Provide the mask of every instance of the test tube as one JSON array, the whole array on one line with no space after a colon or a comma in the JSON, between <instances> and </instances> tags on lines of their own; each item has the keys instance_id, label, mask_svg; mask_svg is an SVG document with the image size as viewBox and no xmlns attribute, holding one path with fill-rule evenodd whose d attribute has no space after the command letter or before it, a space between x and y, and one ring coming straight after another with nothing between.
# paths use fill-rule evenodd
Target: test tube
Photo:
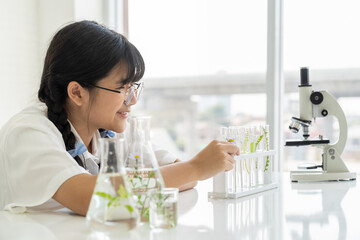
<instances>
[{"instance_id":1,"label":"test tube","mask_svg":"<svg viewBox=\"0 0 360 240\"><path fill-rule=\"evenodd\" d=\"M264 141L265 143L265 137L263 133L263 129L262 125L257 125L255 128L255 132L256 148L256 152L261 152L265 150L265 146ZM256 175L256 185L263 184L263 157L257 157L253 160L255 161Z\"/></svg>"},{"instance_id":2,"label":"test tube","mask_svg":"<svg viewBox=\"0 0 360 240\"><path fill-rule=\"evenodd\" d=\"M221 127L220 130L220 140L222 141L226 141L228 134L228 128L226 127Z\"/></svg>"},{"instance_id":3,"label":"test tube","mask_svg":"<svg viewBox=\"0 0 360 240\"><path fill-rule=\"evenodd\" d=\"M242 186L245 190L246 189L250 187L250 159L244 158L241 163L241 170ZM250 131L249 127L244 126L244 132L242 144L241 153L246 154L248 154L250 151L250 142L249 144L250 138Z\"/></svg>"},{"instance_id":4,"label":"test tube","mask_svg":"<svg viewBox=\"0 0 360 240\"><path fill-rule=\"evenodd\" d=\"M264 163L264 159L266 159L266 157L257 157L257 184L260 185L264 184L264 167L265 167Z\"/></svg>"},{"instance_id":5,"label":"test tube","mask_svg":"<svg viewBox=\"0 0 360 240\"><path fill-rule=\"evenodd\" d=\"M229 180L233 183L231 185L234 192L238 192L239 188L239 182L240 184L238 177L238 168L236 162L237 161L235 161L233 169L231 172L231 180ZM229 129L228 138L228 142L230 142L235 145L237 145L237 128L234 126L230 126Z\"/></svg>"},{"instance_id":6,"label":"test tube","mask_svg":"<svg viewBox=\"0 0 360 240\"><path fill-rule=\"evenodd\" d=\"M251 187L252 187L256 186L257 182L257 168L256 157L252 156L256 153L256 139L255 130L254 132L255 127L252 127L250 130L250 135L249 137L251 158L249 160L250 170L249 183Z\"/></svg>"},{"instance_id":7,"label":"test tube","mask_svg":"<svg viewBox=\"0 0 360 240\"><path fill-rule=\"evenodd\" d=\"M235 173L236 175L235 180L237 184L236 187L236 192L240 192L241 191L243 186L242 179L242 167L241 163L242 161L241 159L237 159L237 157L235 157ZM240 150L242 145L243 139L243 128L238 126L237 126L235 130L236 134L236 138L235 136L236 142L236 144Z\"/></svg>"},{"instance_id":8,"label":"test tube","mask_svg":"<svg viewBox=\"0 0 360 240\"><path fill-rule=\"evenodd\" d=\"M264 138L264 145L265 145L264 147L266 151L269 151L270 149L270 136L269 125L266 124L261 126L262 130L262 134L264 135L263 140Z\"/></svg>"},{"instance_id":9,"label":"test tube","mask_svg":"<svg viewBox=\"0 0 360 240\"><path fill-rule=\"evenodd\" d=\"M264 160L263 167L264 165L264 171L263 169L264 175L264 184L271 183L272 173L272 166L273 168L272 159L272 155L270 156L268 155L263 158ZM268 126L267 124L262 127L264 136L265 148L266 152L270 150L270 137L269 124Z\"/></svg>"},{"instance_id":10,"label":"test tube","mask_svg":"<svg viewBox=\"0 0 360 240\"><path fill-rule=\"evenodd\" d=\"M262 125L257 125L255 128L255 138L257 146L256 147L256 151L264 151L265 147L265 139L264 139L265 137L263 133Z\"/></svg>"},{"instance_id":11,"label":"test tube","mask_svg":"<svg viewBox=\"0 0 360 240\"><path fill-rule=\"evenodd\" d=\"M226 183L225 184L226 190L224 191L228 192L233 193L234 189L233 188L233 176L232 178L233 173L234 172L230 171L225 175L225 179ZM220 140L223 141L228 141L229 135L229 128L227 127L220 127Z\"/></svg>"}]
</instances>

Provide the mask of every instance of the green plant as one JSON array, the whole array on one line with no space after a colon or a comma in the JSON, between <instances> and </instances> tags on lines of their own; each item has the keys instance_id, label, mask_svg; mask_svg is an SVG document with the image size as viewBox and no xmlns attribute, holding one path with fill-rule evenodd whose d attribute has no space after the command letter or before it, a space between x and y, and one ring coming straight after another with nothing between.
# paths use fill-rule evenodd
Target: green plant
<instances>
[{"instance_id":1,"label":"green plant","mask_svg":"<svg viewBox=\"0 0 360 240\"><path fill-rule=\"evenodd\" d=\"M250 132L246 131L243 143L242 142L242 146L241 153L245 154L246 152L247 144L249 141L249 133Z\"/></svg>"},{"instance_id":2,"label":"green plant","mask_svg":"<svg viewBox=\"0 0 360 240\"><path fill-rule=\"evenodd\" d=\"M153 195L153 199L155 200L156 209L155 210L157 214L159 214L163 215L167 224L171 227L175 227L176 225L176 212L173 211L175 210L171 208L172 206L169 207L166 203L166 202L170 196L171 195L165 195L160 192L158 192Z\"/></svg>"},{"instance_id":3,"label":"green plant","mask_svg":"<svg viewBox=\"0 0 360 240\"><path fill-rule=\"evenodd\" d=\"M249 132L247 129L246 131L243 143L242 144L242 148L241 152L244 154L246 153L247 143L248 145L249 139ZM245 168L248 174L249 173L250 175L250 172L247 166L247 162L245 158L244 161Z\"/></svg>"},{"instance_id":4,"label":"green plant","mask_svg":"<svg viewBox=\"0 0 360 240\"><path fill-rule=\"evenodd\" d=\"M258 146L258 145L261 141L263 137L263 135L260 135L257 141L256 142L252 142L250 145L250 152L252 153L256 152L256 150Z\"/></svg>"},{"instance_id":5,"label":"green plant","mask_svg":"<svg viewBox=\"0 0 360 240\"><path fill-rule=\"evenodd\" d=\"M269 144L268 133L265 128L266 127L262 127L264 132L265 139L266 145L266 150L269 151ZM267 171L270 163L269 159L269 155L267 155L266 158L266 163L265 167L264 172Z\"/></svg>"},{"instance_id":6,"label":"green plant","mask_svg":"<svg viewBox=\"0 0 360 240\"><path fill-rule=\"evenodd\" d=\"M147 205L148 197L149 199L148 193L150 180L154 178L155 176L155 171L150 172L146 178L143 178L140 173L139 169L139 165L140 157L138 154L134 154L133 157L135 159L135 163L134 170L135 168L135 173L133 177L129 179L132 189L135 194L138 193L137 196L136 202L139 207L140 213L141 216L145 217L146 220L149 221L149 206ZM143 195L140 193L142 192L146 193Z\"/></svg>"},{"instance_id":7,"label":"green plant","mask_svg":"<svg viewBox=\"0 0 360 240\"><path fill-rule=\"evenodd\" d=\"M105 192L102 192L98 191L94 193L95 195L99 196L108 200L107 208L110 209L104 217L103 222L105 223L107 220L112 214L116 208L120 206L124 206L129 212L131 214L134 210L132 206L127 204L123 205L122 204L123 200L128 199L132 195L128 193L125 188L124 185L120 185L117 192L119 194L115 196L113 196Z\"/></svg>"},{"instance_id":8,"label":"green plant","mask_svg":"<svg viewBox=\"0 0 360 240\"><path fill-rule=\"evenodd\" d=\"M258 146L261 141L263 137L263 135L260 135L257 141L256 142L252 142L250 145L250 151L251 153L255 153L257 148L258 148ZM256 161L256 169L258 169L258 161Z\"/></svg>"}]
</instances>

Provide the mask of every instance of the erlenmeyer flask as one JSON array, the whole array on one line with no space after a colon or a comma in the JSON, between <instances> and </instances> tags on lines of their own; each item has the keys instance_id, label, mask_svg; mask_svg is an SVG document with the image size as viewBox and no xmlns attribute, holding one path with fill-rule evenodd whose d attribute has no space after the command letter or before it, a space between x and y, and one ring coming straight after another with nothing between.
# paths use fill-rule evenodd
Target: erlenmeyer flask
<instances>
[{"instance_id":1,"label":"erlenmeyer flask","mask_svg":"<svg viewBox=\"0 0 360 240\"><path fill-rule=\"evenodd\" d=\"M130 230L136 227L139 219L139 215L136 209L131 190L126 177L125 169L123 165L124 159L124 139L119 136L112 138L103 138L100 140L101 146L101 165L100 170L87 214L86 216L87 224L92 231L106 233L117 231L122 232Z\"/></svg>"},{"instance_id":2,"label":"erlenmeyer flask","mask_svg":"<svg viewBox=\"0 0 360 240\"><path fill-rule=\"evenodd\" d=\"M134 195L135 201L140 214L140 222L149 222L149 209L150 189L162 189L164 186L164 182L160 172L156 157L153 151L150 139L150 130L151 116L142 116L140 117L130 117L130 130L131 136L129 148L129 154L125 164L127 176Z\"/></svg>"}]
</instances>

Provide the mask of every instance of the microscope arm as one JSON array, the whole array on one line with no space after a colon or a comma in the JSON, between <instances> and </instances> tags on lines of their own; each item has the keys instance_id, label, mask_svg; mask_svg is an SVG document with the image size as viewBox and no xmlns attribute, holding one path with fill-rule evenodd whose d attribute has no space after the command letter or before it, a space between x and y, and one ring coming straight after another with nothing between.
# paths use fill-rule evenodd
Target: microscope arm
<instances>
[{"instance_id":1,"label":"microscope arm","mask_svg":"<svg viewBox=\"0 0 360 240\"><path fill-rule=\"evenodd\" d=\"M332 144L328 144L329 148L335 148L340 156L341 155L345 147L346 142L347 138L347 123L345 115L342 109L336 100L331 94L326 91L319 91L311 93L311 100L313 103L313 118L320 117L334 116L337 118L339 125L339 137L337 141ZM318 96L322 95L323 97L321 103L317 104L317 102L313 99L316 95Z\"/></svg>"},{"instance_id":2,"label":"microscope arm","mask_svg":"<svg viewBox=\"0 0 360 240\"><path fill-rule=\"evenodd\" d=\"M338 120L340 131L339 135L339 139L333 144L329 144L323 145L323 170L328 173L345 173L346 176L340 178L344 178L353 179L357 177L353 173L349 173L349 171L345 164L341 158L341 155L345 147L346 142L347 138L347 122L343 111L340 106L336 100L332 95L325 91L315 91L311 94L310 99L313 105L313 117L320 117L335 116Z\"/></svg>"}]
</instances>

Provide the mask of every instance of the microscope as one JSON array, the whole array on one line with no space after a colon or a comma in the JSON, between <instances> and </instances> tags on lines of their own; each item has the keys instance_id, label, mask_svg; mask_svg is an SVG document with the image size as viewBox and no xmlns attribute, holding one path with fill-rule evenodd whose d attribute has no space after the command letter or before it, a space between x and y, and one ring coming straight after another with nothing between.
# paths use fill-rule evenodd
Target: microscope
<instances>
[{"instance_id":1,"label":"microscope","mask_svg":"<svg viewBox=\"0 0 360 240\"><path fill-rule=\"evenodd\" d=\"M304 181L331 181L352 180L356 179L356 172L350 172L341 158L347 139L347 122L343 111L334 97L326 91L313 91L309 81L308 68L301 68L300 73L299 97L300 113L300 118L292 117L289 128L293 133L298 133L301 127L303 131L303 140L292 140L286 141L285 146L313 146L321 148L323 150L322 157L322 165L310 164L306 164L298 167L300 170L290 171L291 181L295 182ZM312 119L329 117L327 116L335 116L338 120L340 133L338 141L334 143L330 143L328 139L323 138L321 135L315 139L310 139L309 128L312 122Z\"/></svg>"}]
</instances>

